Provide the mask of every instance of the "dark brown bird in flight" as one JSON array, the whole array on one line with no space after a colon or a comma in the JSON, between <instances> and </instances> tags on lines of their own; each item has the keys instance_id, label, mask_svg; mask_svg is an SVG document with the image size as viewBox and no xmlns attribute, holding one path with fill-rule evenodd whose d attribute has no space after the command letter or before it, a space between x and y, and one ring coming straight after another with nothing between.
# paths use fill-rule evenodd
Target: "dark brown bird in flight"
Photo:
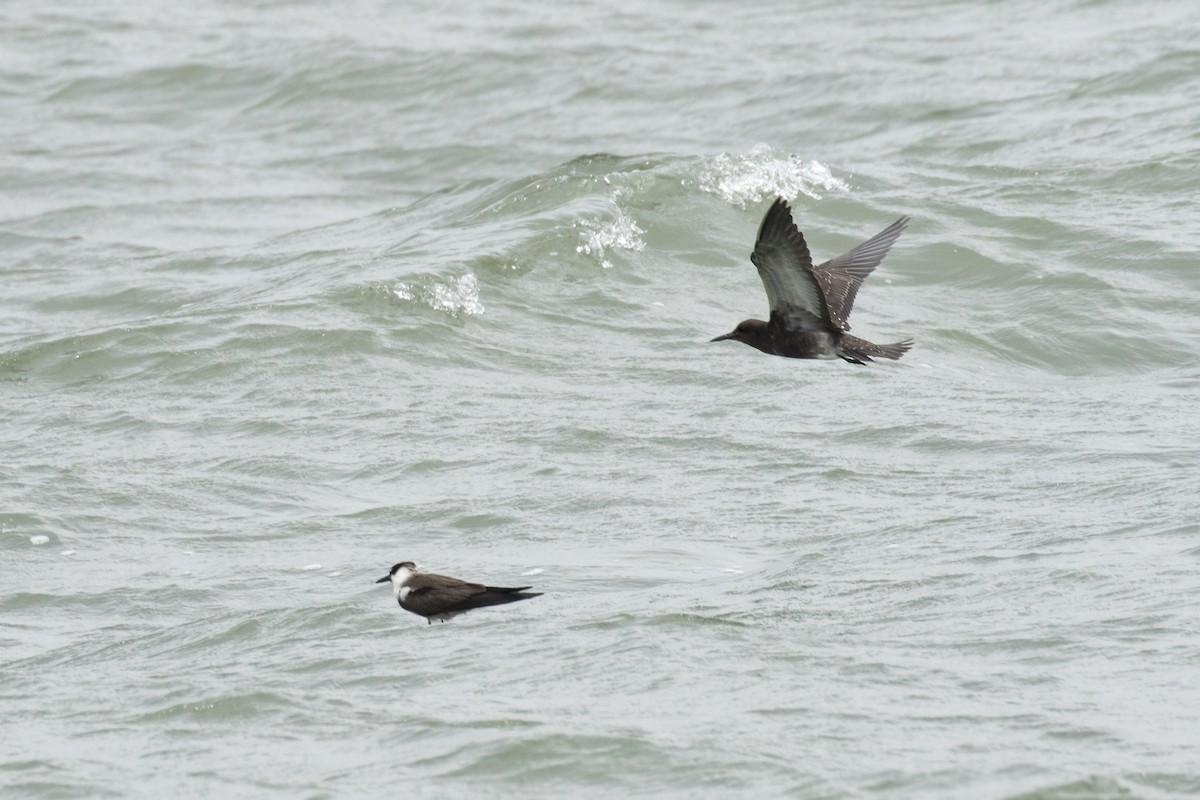
<instances>
[{"instance_id":1,"label":"dark brown bird in flight","mask_svg":"<svg viewBox=\"0 0 1200 800\"><path fill-rule=\"evenodd\" d=\"M913 344L911 339L885 345L877 345L849 334L848 318L861 283L880 263L910 220L903 216L883 231L844 254L815 267L802 233L795 226L788 203L782 198L777 198L764 217L751 258L764 285L770 306L770 320L746 319L731 332L710 341L737 340L769 354L795 358L840 358L853 364L863 364L876 358L899 359Z\"/></svg>"},{"instance_id":2,"label":"dark brown bird in flight","mask_svg":"<svg viewBox=\"0 0 1200 800\"><path fill-rule=\"evenodd\" d=\"M388 573L375 583L390 582L398 603L403 609L424 617L431 624L434 618L443 622L465 611L477 608L514 602L539 596L543 593L526 592L530 587L491 587L441 575L417 573L414 562L405 561L394 565Z\"/></svg>"}]
</instances>

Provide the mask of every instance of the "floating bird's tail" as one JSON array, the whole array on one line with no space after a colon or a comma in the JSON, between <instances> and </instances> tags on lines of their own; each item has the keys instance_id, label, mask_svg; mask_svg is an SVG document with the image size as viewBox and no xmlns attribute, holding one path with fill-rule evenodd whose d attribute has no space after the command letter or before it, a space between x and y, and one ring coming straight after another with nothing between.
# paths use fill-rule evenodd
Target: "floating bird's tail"
<instances>
[{"instance_id":1,"label":"floating bird's tail","mask_svg":"<svg viewBox=\"0 0 1200 800\"><path fill-rule=\"evenodd\" d=\"M914 340L905 340L896 343L884 345L877 345L868 341L846 334L841 337L838 349L838 356L851 363L862 364L878 358L898 359L912 347Z\"/></svg>"},{"instance_id":2,"label":"floating bird's tail","mask_svg":"<svg viewBox=\"0 0 1200 800\"><path fill-rule=\"evenodd\" d=\"M462 608L467 609L504 604L540 596L544 594L539 592L527 592L530 587L526 587L486 587L485 591L473 595Z\"/></svg>"}]
</instances>

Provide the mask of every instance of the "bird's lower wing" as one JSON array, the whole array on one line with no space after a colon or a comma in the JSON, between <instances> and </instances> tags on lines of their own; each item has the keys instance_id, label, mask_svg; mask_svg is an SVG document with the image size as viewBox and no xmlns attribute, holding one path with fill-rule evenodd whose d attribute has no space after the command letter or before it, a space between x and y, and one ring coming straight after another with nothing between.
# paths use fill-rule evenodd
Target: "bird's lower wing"
<instances>
[{"instance_id":1,"label":"bird's lower wing","mask_svg":"<svg viewBox=\"0 0 1200 800\"><path fill-rule=\"evenodd\" d=\"M829 318L823 289L813 272L811 255L801 232L796 228L787 203L780 198L771 206L763 220L751 259L758 271L766 292L772 314L806 328L824 326Z\"/></svg>"}]
</instances>

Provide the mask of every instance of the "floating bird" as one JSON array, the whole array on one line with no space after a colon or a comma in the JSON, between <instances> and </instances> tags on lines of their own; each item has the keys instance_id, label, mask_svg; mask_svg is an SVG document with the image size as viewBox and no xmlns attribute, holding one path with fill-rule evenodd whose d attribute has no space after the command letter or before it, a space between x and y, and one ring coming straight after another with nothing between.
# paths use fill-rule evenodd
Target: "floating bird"
<instances>
[{"instance_id":1,"label":"floating bird","mask_svg":"<svg viewBox=\"0 0 1200 800\"><path fill-rule=\"evenodd\" d=\"M861 282L878 266L909 221L907 217L902 217L880 233L840 256L815 267L802 233L796 228L788 202L778 197L764 216L751 258L764 285L770 306L770 320L746 319L731 332L710 341L737 340L768 354L797 358L840 358L853 364L863 364L876 358L899 359L913 344L911 339L885 345L877 345L846 333L850 328L847 320Z\"/></svg>"},{"instance_id":2,"label":"floating bird","mask_svg":"<svg viewBox=\"0 0 1200 800\"><path fill-rule=\"evenodd\" d=\"M440 575L418 573L413 562L406 561L394 565L387 575L379 579L376 583L390 582L399 605L405 610L424 617L430 625L433 619L444 621L471 609L514 602L539 596L543 593L526 592L530 587L492 587Z\"/></svg>"}]
</instances>

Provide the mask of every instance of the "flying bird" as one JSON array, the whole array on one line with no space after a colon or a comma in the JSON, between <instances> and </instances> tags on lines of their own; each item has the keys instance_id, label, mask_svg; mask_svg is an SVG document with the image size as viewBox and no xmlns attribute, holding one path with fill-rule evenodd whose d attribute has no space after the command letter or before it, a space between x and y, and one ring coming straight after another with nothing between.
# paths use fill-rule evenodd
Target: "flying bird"
<instances>
[{"instance_id":1,"label":"flying bird","mask_svg":"<svg viewBox=\"0 0 1200 800\"><path fill-rule=\"evenodd\" d=\"M849 334L848 318L861 283L878 266L909 221L909 217L902 217L874 237L860 244L845 254L815 266L803 235L796 227L788 203L781 197L776 199L764 217L751 258L765 287L770 309L770 320L746 319L731 332L714 338L713 342L731 339L742 342L768 354L794 358L840 358L853 364L863 364L878 358L899 359L913 344L911 339L884 345L878 345Z\"/></svg>"},{"instance_id":2,"label":"flying bird","mask_svg":"<svg viewBox=\"0 0 1200 800\"><path fill-rule=\"evenodd\" d=\"M426 618L430 625L435 618L443 622L465 611L482 607L505 604L540 596L540 592L527 592L532 587L492 587L440 575L417 573L414 562L406 561L394 565L386 575L379 579L376 583L390 582L398 603L403 609Z\"/></svg>"}]
</instances>

